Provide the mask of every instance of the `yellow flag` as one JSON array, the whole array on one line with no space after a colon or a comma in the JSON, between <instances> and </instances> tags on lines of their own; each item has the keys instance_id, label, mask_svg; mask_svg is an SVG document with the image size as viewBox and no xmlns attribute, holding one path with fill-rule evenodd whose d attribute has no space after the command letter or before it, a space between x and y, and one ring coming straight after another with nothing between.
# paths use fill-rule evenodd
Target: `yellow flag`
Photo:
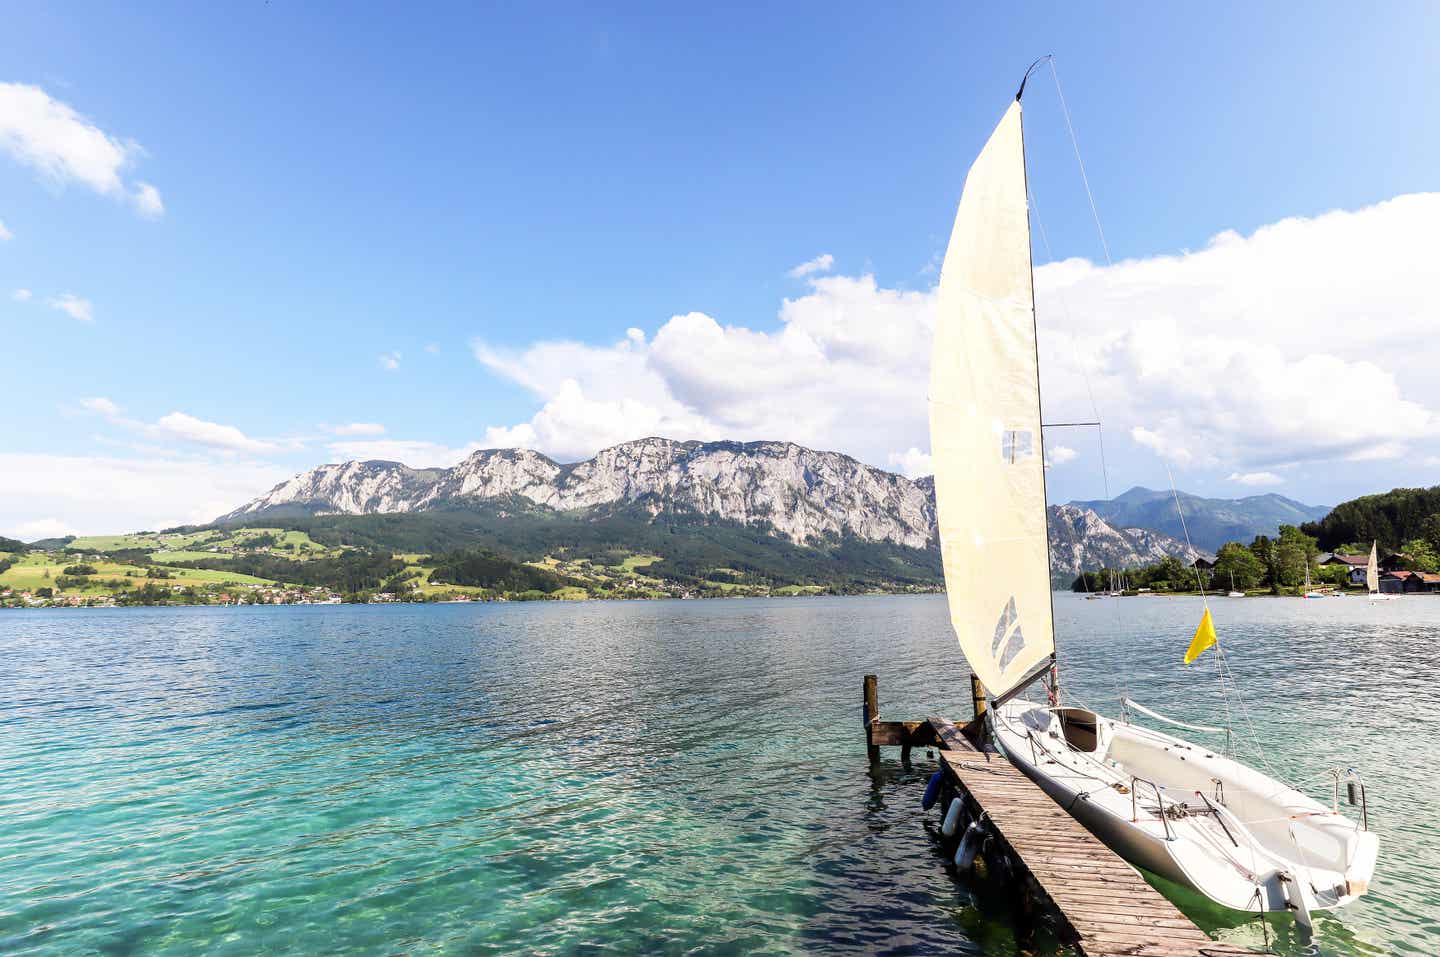
<instances>
[{"instance_id":1,"label":"yellow flag","mask_svg":"<svg viewBox=\"0 0 1440 957\"><path fill-rule=\"evenodd\" d=\"M1210 612L1207 606L1194 637L1187 650L1184 659L1184 663L1188 664L1193 662L1200 654L1216 643L1217 638Z\"/></svg>"}]
</instances>

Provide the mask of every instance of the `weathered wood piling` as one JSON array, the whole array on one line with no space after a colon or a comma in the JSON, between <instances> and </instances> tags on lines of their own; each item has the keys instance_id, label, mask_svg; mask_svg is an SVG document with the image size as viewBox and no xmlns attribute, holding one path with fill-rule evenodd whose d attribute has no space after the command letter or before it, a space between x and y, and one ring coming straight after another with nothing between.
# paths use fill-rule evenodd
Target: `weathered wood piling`
<instances>
[{"instance_id":1,"label":"weathered wood piling","mask_svg":"<svg viewBox=\"0 0 1440 957\"><path fill-rule=\"evenodd\" d=\"M984 748L984 690L972 674L973 719L963 727L935 715L920 721L881 721L877 677L869 674L864 678L864 723L871 766L878 764L882 746L900 746L907 768L912 747L936 747L944 784L941 817L947 813L950 801L961 801L960 821L982 822L988 839L987 872L998 880L1002 874L1021 884L1027 909L1045 908L1055 915L1062 942L1088 957L1225 957L1254 954L1250 949L1212 940L1118 855L1104 845L999 753Z\"/></svg>"}]
</instances>

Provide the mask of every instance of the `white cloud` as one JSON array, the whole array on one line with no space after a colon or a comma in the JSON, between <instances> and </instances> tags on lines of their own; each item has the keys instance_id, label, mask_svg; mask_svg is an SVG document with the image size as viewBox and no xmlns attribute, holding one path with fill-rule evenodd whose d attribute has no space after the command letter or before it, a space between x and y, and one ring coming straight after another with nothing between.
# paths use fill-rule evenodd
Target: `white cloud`
<instances>
[{"instance_id":1,"label":"white cloud","mask_svg":"<svg viewBox=\"0 0 1440 957\"><path fill-rule=\"evenodd\" d=\"M121 407L107 397L94 397L81 400L80 405L86 410L97 413L108 418L115 418L121 416Z\"/></svg>"},{"instance_id":2,"label":"white cloud","mask_svg":"<svg viewBox=\"0 0 1440 957\"><path fill-rule=\"evenodd\" d=\"M30 542L50 538L56 538L80 534L78 529L68 523L56 518L44 518L23 522L13 526L7 531L6 536L25 542Z\"/></svg>"},{"instance_id":3,"label":"white cloud","mask_svg":"<svg viewBox=\"0 0 1440 957\"><path fill-rule=\"evenodd\" d=\"M38 86L0 82L0 147L18 162L37 171L45 179L59 187L75 181L102 195L129 200L142 215L153 217L163 213L163 204L155 187L143 182L128 183L121 174L145 153L138 143L108 134L67 104L55 99Z\"/></svg>"},{"instance_id":4,"label":"white cloud","mask_svg":"<svg viewBox=\"0 0 1440 957\"><path fill-rule=\"evenodd\" d=\"M329 431L338 436L374 436L383 435L386 431L385 425L377 423L357 422L329 427Z\"/></svg>"},{"instance_id":5,"label":"white cloud","mask_svg":"<svg viewBox=\"0 0 1440 957\"><path fill-rule=\"evenodd\" d=\"M209 521L264 492L291 475L289 469L233 459L221 461L185 458L133 458L0 453L0 534L31 539L52 534L87 534L114 533Z\"/></svg>"},{"instance_id":6,"label":"white cloud","mask_svg":"<svg viewBox=\"0 0 1440 957\"><path fill-rule=\"evenodd\" d=\"M898 453L893 452L888 455L887 462L891 469L898 471L908 477L913 479L933 474L932 456L913 446L904 452Z\"/></svg>"},{"instance_id":7,"label":"white cloud","mask_svg":"<svg viewBox=\"0 0 1440 957\"><path fill-rule=\"evenodd\" d=\"M1226 232L1197 252L1097 266L1077 259L1040 267L1036 277L1047 420L1092 419L1087 375L1109 435L1130 437L1111 450L1110 465L1124 475L1127 461L1153 468L1153 454L1223 475L1274 471L1291 463L1372 459L1402 454L1440 434L1440 382L1421 343L1440 336L1440 310L1434 306L1428 236L1440 213L1440 193L1403 197L1365 209L1279 223L1245 237ZM532 393L539 410L525 422L493 423L486 444L529 445L562 460L585 457L606 445L655 433L676 438L789 439L815 448L843 450L873 464L905 468L905 450L929 448L926 398L935 293L884 288L869 276L811 275L805 295L782 301L777 321L761 328L727 324L703 313L676 314L650 336L636 327L606 345L541 340L516 350L475 342L474 353L484 366ZM1052 446L1051 465L1074 458ZM1354 414L1357 400L1376 414Z\"/></svg>"},{"instance_id":8,"label":"white cloud","mask_svg":"<svg viewBox=\"0 0 1440 957\"><path fill-rule=\"evenodd\" d=\"M534 448L537 443L538 437L533 427L527 423L522 423L511 428L501 427L491 427L487 428L481 444L482 448Z\"/></svg>"},{"instance_id":9,"label":"white cloud","mask_svg":"<svg viewBox=\"0 0 1440 957\"><path fill-rule=\"evenodd\" d=\"M451 448L434 442L406 440L358 440L354 441L329 443L328 448L333 455L342 460L379 460L400 462L413 468L432 468L453 466L475 451L486 446L476 442L459 448Z\"/></svg>"},{"instance_id":10,"label":"white cloud","mask_svg":"<svg viewBox=\"0 0 1440 957\"><path fill-rule=\"evenodd\" d=\"M48 306L65 313L75 320L87 322L93 321L94 317L93 305L89 300L78 297L70 293L65 293L48 301Z\"/></svg>"},{"instance_id":11,"label":"white cloud","mask_svg":"<svg viewBox=\"0 0 1440 957\"><path fill-rule=\"evenodd\" d=\"M1284 479L1275 473L1266 471L1239 473L1231 473L1226 480L1247 486L1270 486L1284 484Z\"/></svg>"},{"instance_id":12,"label":"white cloud","mask_svg":"<svg viewBox=\"0 0 1440 957\"><path fill-rule=\"evenodd\" d=\"M427 343L424 347L424 351L430 354L437 354L441 351L440 346L436 343Z\"/></svg>"},{"instance_id":13,"label":"white cloud","mask_svg":"<svg viewBox=\"0 0 1440 957\"><path fill-rule=\"evenodd\" d=\"M25 288L19 288L14 291L11 296L12 300L18 302L23 302L28 301L32 298L32 294L30 290Z\"/></svg>"},{"instance_id":14,"label":"white cloud","mask_svg":"<svg viewBox=\"0 0 1440 957\"><path fill-rule=\"evenodd\" d=\"M164 212L164 207L158 190L152 184L140 182L137 187L134 199L137 210L144 216L148 218L160 218Z\"/></svg>"},{"instance_id":15,"label":"white cloud","mask_svg":"<svg viewBox=\"0 0 1440 957\"><path fill-rule=\"evenodd\" d=\"M7 228L2 220L0 220L0 241L7 241L13 239L13 233Z\"/></svg>"},{"instance_id":16,"label":"white cloud","mask_svg":"<svg viewBox=\"0 0 1440 957\"><path fill-rule=\"evenodd\" d=\"M928 447L923 381L927 375L930 295L877 288L872 276L812 278L810 294L782 303L780 329L770 333L721 324L702 312L677 315L664 324L650 341L638 327L610 345L594 346L568 341L540 341L523 350L502 350L481 342L474 343L475 356L489 369L523 386L543 404L528 422L496 427L486 434L486 445L530 445L562 461L584 458L607 445L648 435L690 439L788 439L821 449L840 449L881 465L895 449Z\"/></svg>"},{"instance_id":17,"label":"white cloud","mask_svg":"<svg viewBox=\"0 0 1440 957\"><path fill-rule=\"evenodd\" d=\"M1440 335L1440 315L1425 277L1433 272L1428 238L1440 213L1440 193L1404 196L1356 211L1284 220L1245 236L1223 231L1201 251L1124 262L1105 268L1078 259L1042 266L1035 275L1047 409L1090 416L1084 373L1089 373L1105 424L1177 463L1252 472L1292 463L1393 457L1436 434L1435 408L1440 407L1440 381L1431 374L1427 350L1414 345ZM1355 414L1358 402L1374 414Z\"/></svg>"},{"instance_id":18,"label":"white cloud","mask_svg":"<svg viewBox=\"0 0 1440 957\"><path fill-rule=\"evenodd\" d=\"M803 278L813 274L829 272L834 265L834 258L832 254L824 253L794 267L788 271L787 275L793 278Z\"/></svg>"},{"instance_id":19,"label":"white cloud","mask_svg":"<svg viewBox=\"0 0 1440 957\"><path fill-rule=\"evenodd\" d=\"M171 437L199 445L239 452L259 453L276 451L279 447L276 443L249 438L236 427L203 420L181 412L172 412L160 418L150 430L164 437Z\"/></svg>"},{"instance_id":20,"label":"white cloud","mask_svg":"<svg viewBox=\"0 0 1440 957\"><path fill-rule=\"evenodd\" d=\"M1324 353L1288 358L1280 346L1206 334L1182 338L1174 319L1138 320L1126 334L1111 341L1105 354L1104 374L1122 379L1146 424L1132 429L1133 438L1173 461L1205 467L1286 465L1300 462L1392 458L1402 455L1408 441L1435 432L1435 417L1425 406L1402 395L1394 375L1369 361L1352 361ZM1338 394L1364 396L1365 409L1384 410L1383 414L1351 414L1348 406L1336 406L1330 398Z\"/></svg>"},{"instance_id":21,"label":"white cloud","mask_svg":"<svg viewBox=\"0 0 1440 957\"><path fill-rule=\"evenodd\" d=\"M1057 444L1046 446L1045 451L1046 467L1054 467L1064 465L1076 459L1079 453L1075 450L1066 446Z\"/></svg>"},{"instance_id":22,"label":"white cloud","mask_svg":"<svg viewBox=\"0 0 1440 957\"><path fill-rule=\"evenodd\" d=\"M82 410L102 416L111 424L130 430L147 438L156 444L133 448L152 454L163 454L172 450L175 442L219 450L229 455L239 453L262 454L303 447L303 442L295 439L277 440L263 440L249 437L237 427L208 421L179 411L172 412L151 423L124 416L122 406L107 397L88 397L77 403Z\"/></svg>"},{"instance_id":23,"label":"white cloud","mask_svg":"<svg viewBox=\"0 0 1440 957\"><path fill-rule=\"evenodd\" d=\"M389 371L393 371L398 369L400 365L401 353L397 352L389 352L381 354L379 358L379 363L382 369Z\"/></svg>"}]
</instances>

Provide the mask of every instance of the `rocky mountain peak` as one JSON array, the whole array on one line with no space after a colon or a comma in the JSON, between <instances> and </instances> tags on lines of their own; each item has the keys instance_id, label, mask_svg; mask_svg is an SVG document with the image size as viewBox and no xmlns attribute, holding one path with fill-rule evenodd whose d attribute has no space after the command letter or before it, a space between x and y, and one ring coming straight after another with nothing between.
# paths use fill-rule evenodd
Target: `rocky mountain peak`
<instances>
[{"instance_id":1,"label":"rocky mountain peak","mask_svg":"<svg viewBox=\"0 0 1440 957\"><path fill-rule=\"evenodd\" d=\"M834 452L817 452L789 442L685 442L652 437L615 445L582 462L561 466L540 453L522 449L480 450L449 470L414 470L397 463L357 462L322 466L302 474L218 520L229 521L271 514L362 514L419 511L517 495L543 506L566 511L640 502L654 514L674 507L747 524L769 523L777 533L798 544L844 535L923 548L934 542L935 530L933 494L907 479Z\"/></svg>"}]
</instances>

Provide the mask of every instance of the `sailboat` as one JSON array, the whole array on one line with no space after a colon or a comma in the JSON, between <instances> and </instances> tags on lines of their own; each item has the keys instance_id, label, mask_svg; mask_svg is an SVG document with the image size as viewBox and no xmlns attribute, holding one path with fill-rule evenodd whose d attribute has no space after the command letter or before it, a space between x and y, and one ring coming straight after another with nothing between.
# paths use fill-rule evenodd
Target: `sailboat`
<instances>
[{"instance_id":1,"label":"sailboat","mask_svg":"<svg viewBox=\"0 0 1440 957\"><path fill-rule=\"evenodd\" d=\"M1366 578L1369 601L1374 602L1397 600L1400 596L1396 594L1382 593L1379 589L1378 564L1377 543L1372 540L1372 549L1368 561Z\"/></svg>"},{"instance_id":2,"label":"sailboat","mask_svg":"<svg viewBox=\"0 0 1440 957\"><path fill-rule=\"evenodd\" d=\"M1235 598L1238 597L1246 597L1245 592L1236 589L1234 581L1233 570L1230 573L1230 581L1231 587L1227 597Z\"/></svg>"},{"instance_id":3,"label":"sailboat","mask_svg":"<svg viewBox=\"0 0 1440 957\"><path fill-rule=\"evenodd\" d=\"M1312 911L1345 905L1366 893L1378 855L1378 838L1368 830L1363 783L1353 770L1334 770L1334 800L1329 807L1221 751L1131 723L1131 709L1201 735L1222 730L1176 722L1123 698L1119 720L1061 700L1049 575L1042 421L1021 99L1023 84L968 172L942 270L933 347L929 409L939 531L951 622L965 657L986 690L988 730L1006 757L1100 839L1134 865L1196 890L1219 905L1241 912L1287 911L1308 924ZM1341 784L1362 803L1359 823L1339 813ZM1025 701L1019 695L1034 687L1044 689L1045 701Z\"/></svg>"},{"instance_id":4,"label":"sailboat","mask_svg":"<svg viewBox=\"0 0 1440 957\"><path fill-rule=\"evenodd\" d=\"M1304 589L1301 596L1306 599L1317 599L1326 597L1324 592L1312 589L1308 556L1306 561Z\"/></svg>"}]
</instances>

